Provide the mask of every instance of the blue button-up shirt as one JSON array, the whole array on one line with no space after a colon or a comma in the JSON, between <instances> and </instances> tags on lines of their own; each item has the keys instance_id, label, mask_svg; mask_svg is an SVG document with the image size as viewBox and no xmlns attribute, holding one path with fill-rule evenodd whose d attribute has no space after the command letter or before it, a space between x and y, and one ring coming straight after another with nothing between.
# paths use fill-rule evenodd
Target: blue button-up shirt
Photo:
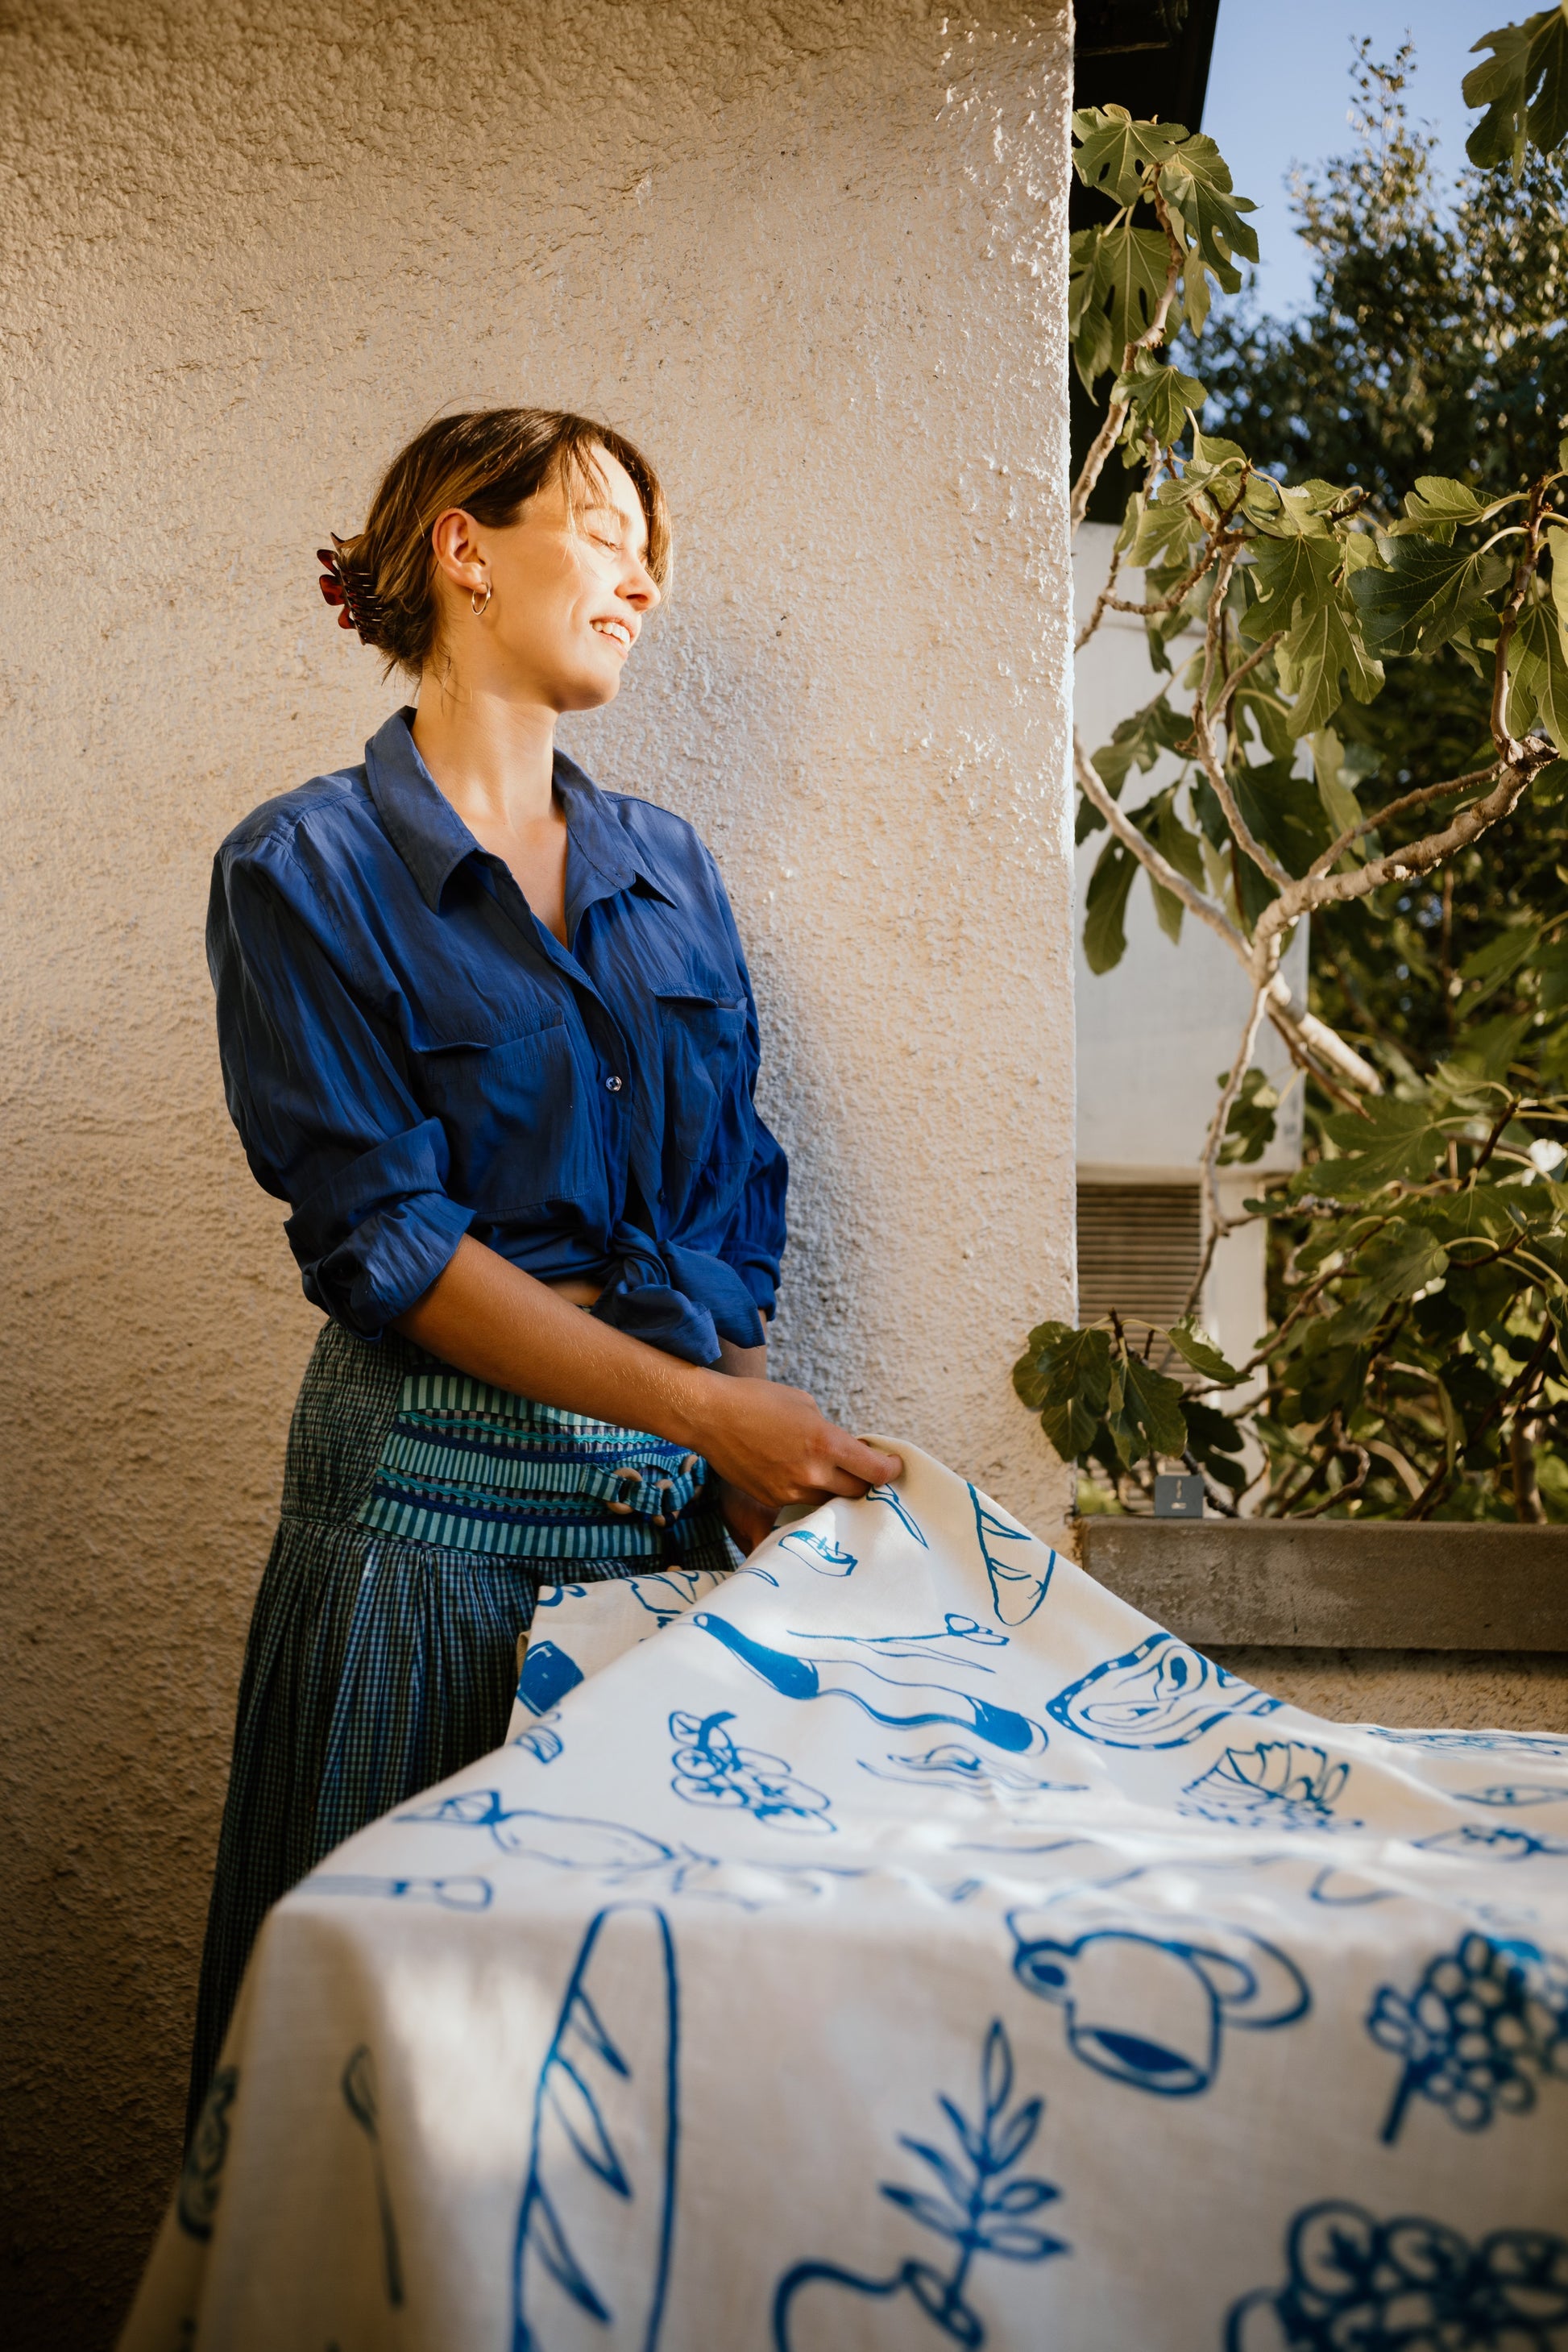
<instances>
[{"instance_id":1,"label":"blue button-up shirt","mask_svg":"<svg viewBox=\"0 0 1568 2352\"><path fill-rule=\"evenodd\" d=\"M760 1049L755 1008L734 919L712 856L685 821L643 801L603 791L558 751L553 782L568 825L565 947L534 917L505 863L482 848L431 778L414 746L408 709L389 719L366 746L365 764L318 778L255 811L216 854L207 934L227 1102L258 1182L292 1207L286 1227L310 1298L355 1333L374 1339L435 1282L465 1232L542 1279L584 1277L605 1286L595 1312L614 1325L695 1363L717 1360L717 1339L756 1345L774 1297L784 1239L785 1157L752 1107Z\"/></svg>"}]
</instances>

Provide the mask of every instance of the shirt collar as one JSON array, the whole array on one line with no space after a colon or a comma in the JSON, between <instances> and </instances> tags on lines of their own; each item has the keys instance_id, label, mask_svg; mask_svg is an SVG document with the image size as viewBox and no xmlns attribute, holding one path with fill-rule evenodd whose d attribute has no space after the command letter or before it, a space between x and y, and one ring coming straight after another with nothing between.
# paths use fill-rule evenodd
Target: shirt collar
<instances>
[{"instance_id":1,"label":"shirt collar","mask_svg":"<svg viewBox=\"0 0 1568 2352\"><path fill-rule=\"evenodd\" d=\"M453 872L468 856L488 855L429 773L413 740L414 706L394 713L364 747L368 788L381 821L432 911L439 912L445 887ZM553 779L575 855L568 868L570 930L584 906L640 881L666 899L669 891L616 820L592 779L559 749L554 754Z\"/></svg>"}]
</instances>

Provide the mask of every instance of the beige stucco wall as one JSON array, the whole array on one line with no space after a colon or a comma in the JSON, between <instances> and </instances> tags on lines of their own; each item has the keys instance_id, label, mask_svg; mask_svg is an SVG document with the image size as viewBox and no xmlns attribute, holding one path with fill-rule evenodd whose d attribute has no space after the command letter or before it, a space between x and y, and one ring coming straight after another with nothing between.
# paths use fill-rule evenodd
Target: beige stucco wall
<instances>
[{"instance_id":1,"label":"beige stucco wall","mask_svg":"<svg viewBox=\"0 0 1568 2352\"><path fill-rule=\"evenodd\" d=\"M377 465L441 403L523 397L598 410L643 436L667 472L680 531L679 583L614 710L568 739L603 776L689 814L719 852L751 947L770 1041L769 1101L795 1160L795 1234L781 1354L837 1412L916 1437L1045 1525L1061 1507L1060 1476L1006 1382L1019 1330L1069 1306L1072 1026L1063 732L1067 565L1063 533L1066 15L1049 3L948 13L921 0L700 0L684 10L575 0L16 0L0 17L6 425L0 466L14 532L4 601L7 1352L4 1908L10 2333L17 2347L105 2342L174 2166L195 1964L247 1612L270 1531L288 1408L313 1330L270 1202L253 1189L223 1112L200 936L211 850L249 805L358 750L391 698L317 599L311 550L358 521Z\"/></svg>"}]
</instances>

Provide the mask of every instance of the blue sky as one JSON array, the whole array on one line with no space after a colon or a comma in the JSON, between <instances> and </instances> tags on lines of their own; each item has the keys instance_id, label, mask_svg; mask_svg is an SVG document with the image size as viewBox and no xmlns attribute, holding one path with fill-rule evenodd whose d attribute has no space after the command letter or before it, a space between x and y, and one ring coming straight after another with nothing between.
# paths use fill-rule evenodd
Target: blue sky
<instances>
[{"instance_id":1,"label":"blue sky","mask_svg":"<svg viewBox=\"0 0 1568 2352\"><path fill-rule=\"evenodd\" d=\"M1464 165L1464 138L1479 115L1465 108L1459 91L1472 46L1485 32L1529 14L1528 0L1221 0L1203 123L1229 163L1237 192L1252 198L1260 209L1251 219L1260 239L1258 290L1265 308L1277 312L1299 307L1310 290L1310 255L1294 233L1284 182L1293 163L1313 165L1352 143L1347 122L1352 37L1370 35L1379 58L1390 58L1408 33L1417 50L1415 79L1406 95L1413 119L1439 132L1441 166L1451 173Z\"/></svg>"}]
</instances>

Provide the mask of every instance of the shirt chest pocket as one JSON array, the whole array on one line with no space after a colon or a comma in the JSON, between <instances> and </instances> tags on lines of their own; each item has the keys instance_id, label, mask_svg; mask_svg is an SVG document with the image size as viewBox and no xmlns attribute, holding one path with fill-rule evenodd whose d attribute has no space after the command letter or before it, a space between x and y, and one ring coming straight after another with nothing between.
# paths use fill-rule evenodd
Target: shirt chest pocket
<instances>
[{"instance_id":1,"label":"shirt chest pocket","mask_svg":"<svg viewBox=\"0 0 1568 2352\"><path fill-rule=\"evenodd\" d=\"M535 1024L493 1041L465 1039L425 1045L411 1054L413 1087L426 1113L441 1120L451 1153L447 1189L455 1199L485 1217L500 1219L550 1199L578 1197L595 1181L593 1129L571 1028L559 1008L549 1008Z\"/></svg>"},{"instance_id":2,"label":"shirt chest pocket","mask_svg":"<svg viewBox=\"0 0 1568 2352\"><path fill-rule=\"evenodd\" d=\"M744 1000L673 990L660 991L657 998L662 1045L667 1146L682 1161L700 1165L710 1156L721 1125L734 1122L744 1102L747 1013Z\"/></svg>"}]
</instances>

